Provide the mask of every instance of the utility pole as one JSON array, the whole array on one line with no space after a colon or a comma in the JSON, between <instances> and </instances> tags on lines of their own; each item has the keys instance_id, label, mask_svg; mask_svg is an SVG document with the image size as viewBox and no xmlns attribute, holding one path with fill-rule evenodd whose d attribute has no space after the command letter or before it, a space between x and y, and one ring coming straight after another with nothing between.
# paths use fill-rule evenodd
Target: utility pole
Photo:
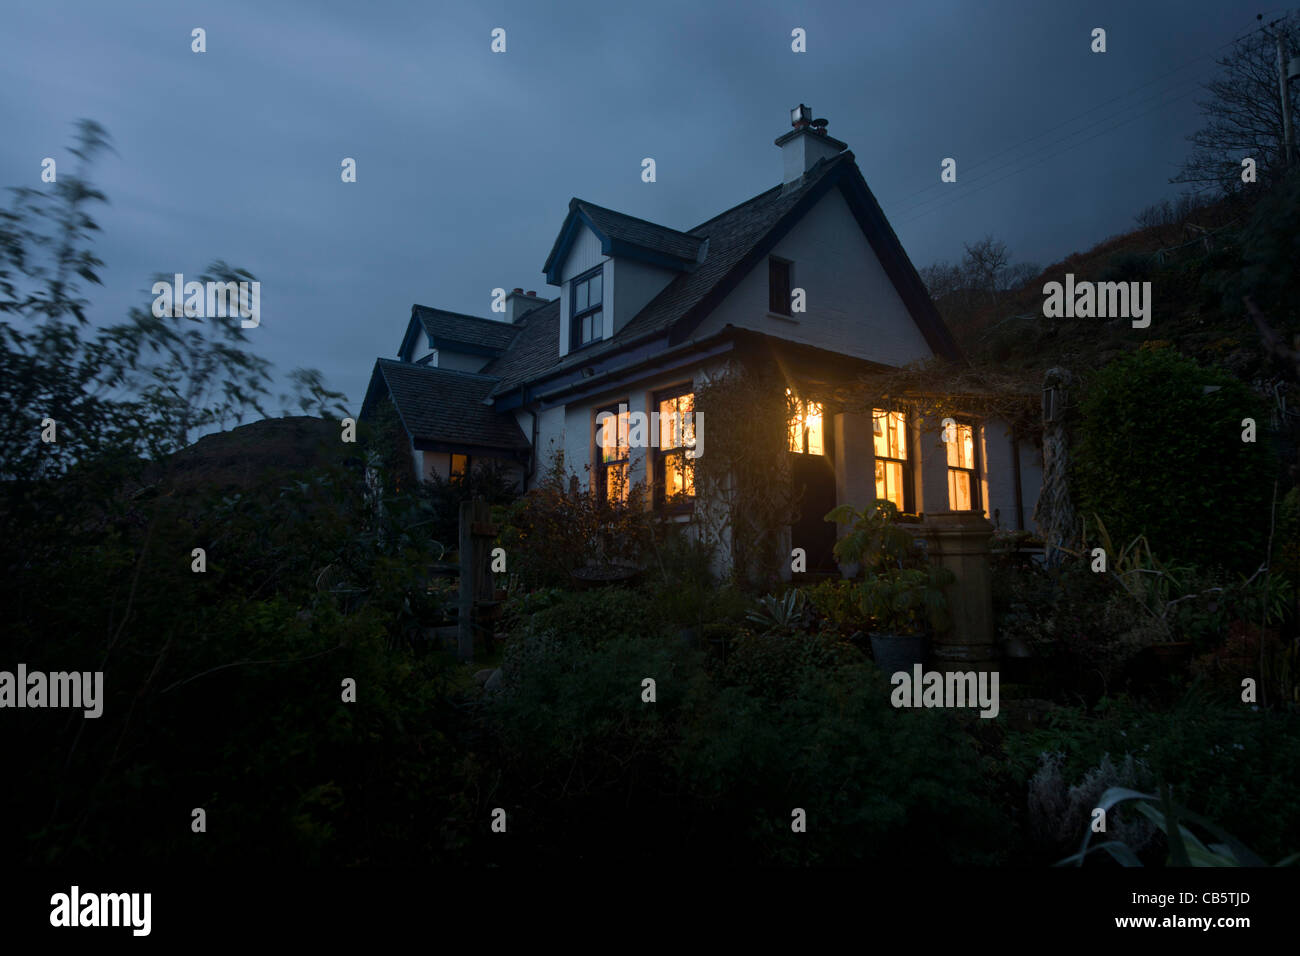
<instances>
[{"instance_id":1,"label":"utility pole","mask_svg":"<svg viewBox=\"0 0 1300 956\"><path fill-rule=\"evenodd\" d=\"M1285 162L1288 168L1294 166L1296 161L1294 135L1290 109L1289 87L1287 72L1288 60L1286 38L1282 32L1278 32L1276 36L1277 56L1283 125Z\"/></svg>"},{"instance_id":2,"label":"utility pole","mask_svg":"<svg viewBox=\"0 0 1300 956\"><path fill-rule=\"evenodd\" d=\"M1270 29L1287 18L1283 17L1271 22L1263 28L1265 33L1271 33L1275 39L1277 52L1277 66L1283 128L1282 152L1282 165L1287 168L1294 166L1296 161L1293 128L1291 117L1288 77L1288 61L1286 35L1282 30L1274 31ZM1257 19L1263 19L1261 14Z\"/></svg>"}]
</instances>

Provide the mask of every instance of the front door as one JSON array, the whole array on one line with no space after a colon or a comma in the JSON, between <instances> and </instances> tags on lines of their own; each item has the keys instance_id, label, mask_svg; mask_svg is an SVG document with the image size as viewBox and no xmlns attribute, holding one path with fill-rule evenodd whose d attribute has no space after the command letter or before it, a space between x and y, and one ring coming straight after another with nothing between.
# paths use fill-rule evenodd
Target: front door
<instances>
[{"instance_id":1,"label":"front door","mask_svg":"<svg viewBox=\"0 0 1300 956\"><path fill-rule=\"evenodd\" d=\"M837 528L834 523L823 520L826 514L836 507L836 483L830 454L791 454L793 487L798 498L798 518L791 527L791 548L804 548L807 554L807 571L835 571L837 566L832 554Z\"/></svg>"},{"instance_id":2,"label":"front door","mask_svg":"<svg viewBox=\"0 0 1300 956\"><path fill-rule=\"evenodd\" d=\"M824 520L825 515L836 506L836 484L832 461L831 430L822 404L791 396L792 415L789 425L790 437L791 475L797 500L798 515L791 527L791 547L805 549L808 571L834 571L836 566L831 552L836 539L836 524Z\"/></svg>"}]
</instances>

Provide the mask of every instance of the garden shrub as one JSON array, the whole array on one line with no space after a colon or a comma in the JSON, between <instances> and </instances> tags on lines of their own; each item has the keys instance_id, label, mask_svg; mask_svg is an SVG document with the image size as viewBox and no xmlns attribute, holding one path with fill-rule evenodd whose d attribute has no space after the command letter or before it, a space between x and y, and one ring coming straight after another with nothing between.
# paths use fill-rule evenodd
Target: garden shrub
<instances>
[{"instance_id":1,"label":"garden shrub","mask_svg":"<svg viewBox=\"0 0 1300 956\"><path fill-rule=\"evenodd\" d=\"M1144 761L1157 781L1170 784L1177 802L1215 821L1266 859L1279 859L1300 849L1300 819L1294 809L1300 805L1300 779L1294 769L1300 762L1300 714L1291 711L1255 709L1233 697L1216 698L1193 689L1170 710L1145 709L1124 698L1103 701L1092 713L1078 708L1060 708L1049 715L1047 727L1008 736L1004 744L1013 777L1027 783L1037 770L1041 752L1064 753L1063 774L1066 779L1080 779L1106 755L1131 755Z\"/></svg>"},{"instance_id":2,"label":"garden shrub","mask_svg":"<svg viewBox=\"0 0 1300 956\"><path fill-rule=\"evenodd\" d=\"M812 633L797 631L792 634L776 632L768 634L743 633L729 645L722 679L727 685L743 687L760 698L770 701L783 700L792 693L809 670L833 669L844 664L861 660L861 654L855 647L833 633Z\"/></svg>"},{"instance_id":3,"label":"garden shrub","mask_svg":"<svg viewBox=\"0 0 1300 956\"><path fill-rule=\"evenodd\" d=\"M869 664L836 665L815 652L809 638L781 681L759 667L736 666L725 684L711 680L698 655L673 638L617 638L577 653L538 655L487 707L501 780L496 800L512 806L512 832L527 833L529 860L705 861L744 864L963 863L995 861L1004 834L985 789L977 754L963 735L953 733L950 715L893 709L886 680ZM791 810L798 806L808 813L808 832L791 832ZM654 705L642 702L641 680L649 675L658 683Z\"/></svg>"},{"instance_id":4,"label":"garden shrub","mask_svg":"<svg viewBox=\"0 0 1300 956\"><path fill-rule=\"evenodd\" d=\"M889 703L890 688L874 665L862 663L836 667L799 669L791 686L730 686L706 701L683 731L679 771L711 833L727 836L727 859L764 864L952 865L997 862L1006 832L992 805L974 748L966 736L954 732L951 714L895 709ZM807 833L791 833L791 807L807 812Z\"/></svg>"},{"instance_id":5,"label":"garden shrub","mask_svg":"<svg viewBox=\"0 0 1300 956\"><path fill-rule=\"evenodd\" d=\"M1143 534L1157 555L1206 567L1225 566L1250 572L1264 560L1272 485L1273 462L1263 429L1267 421L1260 402L1243 383L1221 372L1206 369L1168 349L1134 351L1104 367L1089 384L1078 415L1072 481L1081 514L1101 516L1118 547ZM1249 416L1257 423L1257 442L1242 442L1242 421ZM1206 394L1205 386L1218 387Z\"/></svg>"},{"instance_id":6,"label":"garden shrub","mask_svg":"<svg viewBox=\"0 0 1300 956\"><path fill-rule=\"evenodd\" d=\"M607 500L593 490L582 490L575 476L567 473L562 452L556 453L538 483L510 506L500 540L510 558L510 575L525 589L544 587L573 587L571 572L589 564L643 566L658 517L644 506L644 490L639 484L629 488L627 502Z\"/></svg>"},{"instance_id":7,"label":"garden shrub","mask_svg":"<svg viewBox=\"0 0 1300 956\"><path fill-rule=\"evenodd\" d=\"M654 636L661 628L662 618L653 596L645 589L608 586L564 594L552 605L537 611L521 624L524 630L534 633L548 632L559 635L565 640L592 645L622 637L634 638Z\"/></svg>"},{"instance_id":8,"label":"garden shrub","mask_svg":"<svg viewBox=\"0 0 1300 956\"><path fill-rule=\"evenodd\" d=\"M1076 849L1093 822L1092 812L1104 792L1113 786L1144 791L1156 784L1144 761L1127 754L1116 767L1108 753L1074 785L1069 785L1063 774L1064 754L1043 752L1040 756L1040 767L1028 784L1028 805L1030 828L1035 841L1035 851L1045 858L1052 858ZM1107 815L1106 832L1109 838L1120 840L1137 853L1150 844L1157 830L1149 820L1134 813L1116 809Z\"/></svg>"}]
</instances>

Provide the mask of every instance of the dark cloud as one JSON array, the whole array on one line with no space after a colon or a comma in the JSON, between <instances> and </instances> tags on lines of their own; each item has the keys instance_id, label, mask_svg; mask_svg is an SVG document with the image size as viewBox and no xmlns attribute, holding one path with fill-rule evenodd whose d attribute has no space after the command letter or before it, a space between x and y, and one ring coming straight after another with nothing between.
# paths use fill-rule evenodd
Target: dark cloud
<instances>
[{"instance_id":1,"label":"dark cloud","mask_svg":"<svg viewBox=\"0 0 1300 956\"><path fill-rule=\"evenodd\" d=\"M0 40L0 84L6 135L0 143L0 182L36 185L44 155L64 160L72 122L85 115L111 131L119 154L102 161L97 177L113 203L102 215L106 289L95 291L96 316L107 321L148 300L147 279L155 272L197 273L216 257L247 268L262 280L263 352L281 367L314 366L358 406L374 355L394 355L412 302L486 315L492 287L546 289L540 269L572 195L685 229L779 182L782 164L772 140L788 126L788 108L806 101L850 147L917 266L960 255L963 242L991 232L1007 241L1018 258L1045 264L1131 226L1140 208L1175 191L1166 183L1185 154L1184 137L1198 126L1195 86L1210 75L1216 49L1255 25L1254 12L1228 2L1115 3L607 3L177 3L163 0L130 4L47 2L8 7ZM942 157L958 159L958 185L936 185ZM190 53L190 29L207 29L208 53ZM808 30L808 53L789 52L792 28ZM507 29L508 53L490 53L490 30ZM359 162L356 185L339 182L345 155ZM1089 52L1090 31L1107 29L1108 53ZM657 159L657 183L639 180L644 156Z\"/></svg>"}]
</instances>

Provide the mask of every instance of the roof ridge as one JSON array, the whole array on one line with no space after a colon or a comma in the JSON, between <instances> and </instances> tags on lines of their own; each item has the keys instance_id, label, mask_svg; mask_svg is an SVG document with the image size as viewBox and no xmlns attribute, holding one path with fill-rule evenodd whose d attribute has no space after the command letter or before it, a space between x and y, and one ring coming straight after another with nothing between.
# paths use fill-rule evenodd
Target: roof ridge
<instances>
[{"instance_id":1,"label":"roof ridge","mask_svg":"<svg viewBox=\"0 0 1300 956\"><path fill-rule=\"evenodd\" d=\"M508 326L509 324L502 321L464 313L455 312L451 310L428 306L417 303L413 303L413 308L433 312L465 319L470 319L490 323L494 325Z\"/></svg>"},{"instance_id":2,"label":"roof ridge","mask_svg":"<svg viewBox=\"0 0 1300 956\"><path fill-rule=\"evenodd\" d=\"M588 200L578 197L574 197L575 201L586 206L590 206L602 211L611 213L647 225L673 232L688 239L697 240L701 237L691 235L689 231L685 231L621 211L610 207L606 207Z\"/></svg>"},{"instance_id":3,"label":"roof ridge","mask_svg":"<svg viewBox=\"0 0 1300 956\"><path fill-rule=\"evenodd\" d=\"M745 206L759 201L772 194L781 194L788 184L782 183L737 204L723 211L692 228L689 233L693 234L711 223L740 209ZM851 162L854 158L851 150L846 150L834 156L821 159L809 170L805 173L804 177L822 167L820 171L806 182L801 184L799 190L809 187L827 173L833 164L847 157Z\"/></svg>"},{"instance_id":4,"label":"roof ridge","mask_svg":"<svg viewBox=\"0 0 1300 956\"><path fill-rule=\"evenodd\" d=\"M473 372L436 366L424 365L418 363L380 357L376 360L387 365L397 366L406 369L410 369L470 377L493 382L500 381L499 377L485 374L478 372Z\"/></svg>"}]
</instances>

